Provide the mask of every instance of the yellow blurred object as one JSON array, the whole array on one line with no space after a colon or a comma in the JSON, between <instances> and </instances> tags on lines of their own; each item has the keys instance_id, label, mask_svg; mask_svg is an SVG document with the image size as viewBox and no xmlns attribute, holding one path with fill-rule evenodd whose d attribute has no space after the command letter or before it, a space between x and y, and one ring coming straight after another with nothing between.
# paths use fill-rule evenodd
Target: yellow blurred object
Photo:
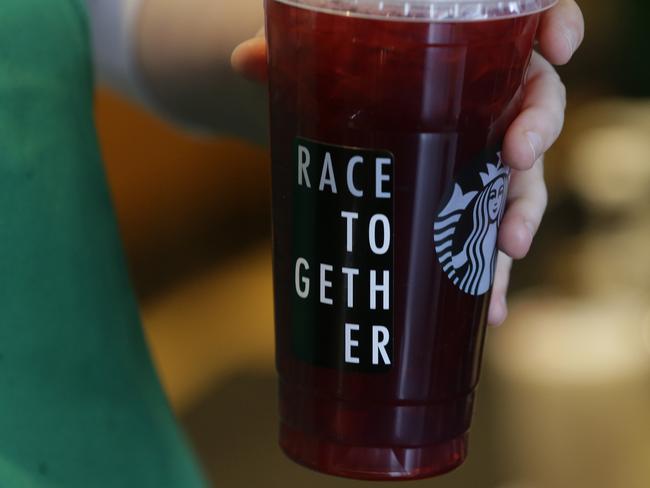
<instances>
[{"instance_id":1,"label":"yellow blurred object","mask_svg":"<svg viewBox=\"0 0 650 488\"><path fill-rule=\"evenodd\" d=\"M635 102L617 101L590 105L577 114L577 119L587 125L573 140L569 154L569 162L567 176L570 185L590 207L597 211L606 211L617 210L636 214L647 211L650 207L650 108L650 102Z\"/></svg>"},{"instance_id":2,"label":"yellow blurred object","mask_svg":"<svg viewBox=\"0 0 650 488\"><path fill-rule=\"evenodd\" d=\"M144 325L161 380L176 410L181 411L190 406L231 371L241 366L271 369L273 354L273 324L271 258L267 233L269 228L270 178L267 150L224 138L201 138L183 134L106 90L99 90L96 103L96 115L99 134L122 234L133 274L141 296ZM171 269L173 278L159 287L160 276L167 278L165 268ZM251 232L256 238L251 246L242 245ZM178 273L176 268L189 268L187 273ZM259 227L251 231L246 226Z\"/></svg>"},{"instance_id":3,"label":"yellow blurred object","mask_svg":"<svg viewBox=\"0 0 650 488\"><path fill-rule=\"evenodd\" d=\"M139 109L107 90L99 89L96 101L96 117L100 141L123 238L136 283L142 293L159 287L157 281L178 270L172 269L165 274L165 266L183 268L183 260L195 261L204 256L211 259L222 247L236 245L235 239L243 240L251 234L262 236L268 234L270 197L270 166L266 149L248 145L243 142L225 138L194 137L181 132Z\"/></svg>"},{"instance_id":4,"label":"yellow blurred object","mask_svg":"<svg viewBox=\"0 0 650 488\"><path fill-rule=\"evenodd\" d=\"M650 485L650 467L647 456L650 451L650 428L647 417L650 406L650 347L646 340L650 323L646 322L649 310L647 302L621 297L598 301L576 300L543 294L538 291L513 303L507 326L491 334L486 358L499 379L496 391L501 399L496 427L501 436L501 456L513 478L529 480L532 485L547 488L610 488L614 487L645 488Z\"/></svg>"},{"instance_id":5,"label":"yellow blurred object","mask_svg":"<svg viewBox=\"0 0 650 488\"><path fill-rule=\"evenodd\" d=\"M230 374L242 369L259 369L266 372L273 370L274 345L271 259L270 243L235 258L145 303L143 309L143 319L149 342L162 382L176 411L182 412L199 401L202 394L217 385Z\"/></svg>"},{"instance_id":6,"label":"yellow blurred object","mask_svg":"<svg viewBox=\"0 0 650 488\"><path fill-rule=\"evenodd\" d=\"M634 219L627 219L617 225L605 226L573 239L563 250L550 265L550 270L559 282L568 283L572 289L583 295L605 298L613 293L619 294L626 293L646 300L650 300L650 237L650 216L642 215Z\"/></svg>"}]
</instances>

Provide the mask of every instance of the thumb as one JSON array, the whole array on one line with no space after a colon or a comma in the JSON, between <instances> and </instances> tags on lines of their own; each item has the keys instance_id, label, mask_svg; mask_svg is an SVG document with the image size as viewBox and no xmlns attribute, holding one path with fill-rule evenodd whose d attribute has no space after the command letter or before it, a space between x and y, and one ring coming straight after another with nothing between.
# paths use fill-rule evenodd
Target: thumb
<instances>
[{"instance_id":1,"label":"thumb","mask_svg":"<svg viewBox=\"0 0 650 488\"><path fill-rule=\"evenodd\" d=\"M263 82L267 80L268 76L267 69L267 46L265 36L264 28L261 28L254 37L243 42L234 49L231 56L231 64L234 70L246 78L253 81Z\"/></svg>"}]
</instances>

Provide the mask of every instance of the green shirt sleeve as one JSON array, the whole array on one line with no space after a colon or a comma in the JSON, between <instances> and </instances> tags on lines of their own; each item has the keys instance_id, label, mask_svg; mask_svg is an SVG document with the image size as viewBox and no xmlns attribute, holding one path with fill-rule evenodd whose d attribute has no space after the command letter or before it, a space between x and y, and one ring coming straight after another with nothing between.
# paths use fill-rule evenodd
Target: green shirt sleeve
<instances>
[{"instance_id":1,"label":"green shirt sleeve","mask_svg":"<svg viewBox=\"0 0 650 488\"><path fill-rule=\"evenodd\" d=\"M204 487L205 482L177 426L151 364L138 317L137 305L129 281L93 125L91 68L85 12L77 0L1 0L0 5L0 487Z\"/></svg>"}]
</instances>

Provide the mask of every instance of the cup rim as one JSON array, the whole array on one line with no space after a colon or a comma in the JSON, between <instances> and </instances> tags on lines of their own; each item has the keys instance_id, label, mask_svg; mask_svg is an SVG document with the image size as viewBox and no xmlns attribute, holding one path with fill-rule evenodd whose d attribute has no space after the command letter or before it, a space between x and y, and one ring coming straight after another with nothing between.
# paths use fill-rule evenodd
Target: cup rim
<instances>
[{"instance_id":1,"label":"cup rim","mask_svg":"<svg viewBox=\"0 0 650 488\"><path fill-rule=\"evenodd\" d=\"M511 18L539 13L552 7L559 0L268 0L322 13L326 13L348 17L353 17L383 20L424 22L464 22L481 21Z\"/></svg>"}]
</instances>

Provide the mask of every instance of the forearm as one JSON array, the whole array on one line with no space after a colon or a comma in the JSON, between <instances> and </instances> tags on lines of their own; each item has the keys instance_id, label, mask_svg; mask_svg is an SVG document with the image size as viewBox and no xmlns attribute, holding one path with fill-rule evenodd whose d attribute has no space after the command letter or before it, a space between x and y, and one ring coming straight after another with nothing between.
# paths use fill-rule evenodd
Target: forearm
<instances>
[{"instance_id":1,"label":"forearm","mask_svg":"<svg viewBox=\"0 0 650 488\"><path fill-rule=\"evenodd\" d=\"M158 87L165 91L176 91L179 86L176 81L186 84L182 74L178 73L179 68L192 73L211 75L210 67L228 64L234 47L257 32L263 23L263 5L261 0L141 0L142 4L136 28L137 51L144 73L158 85L173 82L173 87Z\"/></svg>"},{"instance_id":2,"label":"forearm","mask_svg":"<svg viewBox=\"0 0 650 488\"><path fill-rule=\"evenodd\" d=\"M131 57L129 69L116 70L116 62L99 70L102 78L129 96L134 96L159 114L183 125L209 132L229 132L261 142L266 132L264 89L243 80L232 72L229 61L232 50L238 43L254 34L263 23L262 0L88 0L93 31L118 32L118 29L129 29L116 41L110 40L117 47L127 37L131 52L112 52L98 61L105 62L115 57L128 62ZM105 26L116 21L105 16L97 18L101 3L108 4L103 9L121 17L116 25ZM95 36L97 44L110 36ZM127 76L113 76L117 72L133 72ZM96 45L95 51L102 54L102 45Z\"/></svg>"},{"instance_id":3,"label":"forearm","mask_svg":"<svg viewBox=\"0 0 650 488\"><path fill-rule=\"evenodd\" d=\"M255 33L263 23L263 13L261 0L144 0L136 29L137 53L144 80L153 97L174 117L210 130L231 132L260 141L265 131L263 89L243 80L232 71L229 60L235 46Z\"/></svg>"}]
</instances>

